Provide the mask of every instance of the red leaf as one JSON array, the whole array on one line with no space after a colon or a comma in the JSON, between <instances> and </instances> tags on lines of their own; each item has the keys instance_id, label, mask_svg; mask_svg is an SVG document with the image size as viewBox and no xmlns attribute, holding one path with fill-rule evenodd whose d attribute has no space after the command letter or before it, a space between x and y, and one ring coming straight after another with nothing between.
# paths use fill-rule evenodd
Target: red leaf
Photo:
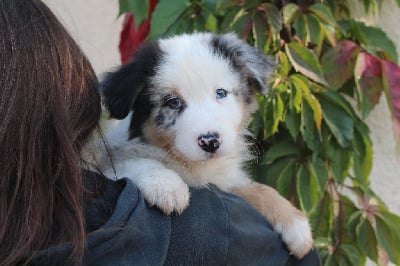
<instances>
[{"instance_id":1,"label":"red leaf","mask_svg":"<svg viewBox=\"0 0 400 266\"><path fill-rule=\"evenodd\" d=\"M364 117L368 114L379 101L383 89L382 74L382 70L381 61L377 58L365 52L361 52L358 56L355 69L355 74L357 89L358 89L359 103L362 113Z\"/></svg>"},{"instance_id":2,"label":"red leaf","mask_svg":"<svg viewBox=\"0 0 400 266\"><path fill-rule=\"evenodd\" d=\"M325 52L321 59L321 65L323 69L325 78L330 86L334 89L338 89L342 87L346 81L352 77L354 73L354 68L356 60L360 50L360 46L351 41L345 40L338 43L337 46L332 48Z\"/></svg>"},{"instance_id":3,"label":"red leaf","mask_svg":"<svg viewBox=\"0 0 400 266\"><path fill-rule=\"evenodd\" d=\"M393 125L396 136L397 141L400 141L400 67L395 64L391 62L382 60L382 65L384 77L386 93L388 93L388 100L392 113Z\"/></svg>"},{"instance_id":4,"label":"red leaf","mask_svg":"<svg viewBox=\"0 0 400 266\"><path fill-rule=\"evenodd\" d=\"M136 51L142 42L144 42L146 39L150 30L150 26L151 16L154 10L158 0L150 0L150 6L149 13L147 17L143 23L135 31L135 22L132 13L126 13L125 16L122 30L120 36L119 49L122 63L126 63L130 61L133 55Z\"/></svg>"}]
</instances>

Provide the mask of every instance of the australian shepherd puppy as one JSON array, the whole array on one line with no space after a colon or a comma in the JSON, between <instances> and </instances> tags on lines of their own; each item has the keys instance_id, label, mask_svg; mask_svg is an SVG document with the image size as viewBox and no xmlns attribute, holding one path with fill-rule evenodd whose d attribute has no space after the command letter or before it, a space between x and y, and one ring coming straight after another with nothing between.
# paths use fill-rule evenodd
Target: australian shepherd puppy
<instances>
[{"instance_id":1,"label":"australian shepherd puppy","mask_svg":"<svg viewBox=\"0 0 400 266\"><path fill-rule=\"evenodd\" d=\"M180 213L188 206L190 197L188 187L203 187L210 183L215 185L222 190L234 193L242 197L259 210L282 236L289 249L296 257L301 258L312 248L312 237L309 223L305 216L272 188L256 183L249 178L243 169L244 163L250 159L250 153L244 136L250 133L246 129L252 112L257 109L256 92L265 93L268 89L268 78L273 69L273 65L270 59L232 34L217 35L206 33L194 33L146 43L136 53L130 63L109 74L102 85L102 97L110 116L117 119L107 126L106 138L110 146L117 176L131 178L139 188L150 205L155 205L168 215L173 212ZM106 175L114 176L111 167L107 168L108 159L99 160Z\"/></svg>"}]
</instances>

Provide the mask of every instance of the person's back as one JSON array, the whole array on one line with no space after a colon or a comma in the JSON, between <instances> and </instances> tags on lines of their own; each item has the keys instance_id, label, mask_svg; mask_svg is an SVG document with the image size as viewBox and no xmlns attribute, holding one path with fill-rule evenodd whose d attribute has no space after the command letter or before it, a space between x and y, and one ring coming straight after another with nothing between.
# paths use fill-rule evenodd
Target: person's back
<instances>
[{"instance_id":1,"label":"person's back","mask_svg":"<svg viewBox=\"0 0 400 266\"><path fill-rule=\"evenodd\" d=\"M129 179L122 179L116 182L112 181L92 172L86 172L86 190L98 196L86 198L85 203L86 228L88 233L87 242L87 250L84 257L84 265L266 265L319 265L320 261L315 250L309 253L303 260L299 261L289 254L278 234L271 229L264 217L239 197L223 192L212 186L207 189L191 189L192 200L190 206L179 216L175 215L167 216L157 209L148 207L141 194ZM46 265L56 263L62 264L71 249L70 243L60 246L42 250L35 259L35 264Z\"/></svg>"}]
</instances>

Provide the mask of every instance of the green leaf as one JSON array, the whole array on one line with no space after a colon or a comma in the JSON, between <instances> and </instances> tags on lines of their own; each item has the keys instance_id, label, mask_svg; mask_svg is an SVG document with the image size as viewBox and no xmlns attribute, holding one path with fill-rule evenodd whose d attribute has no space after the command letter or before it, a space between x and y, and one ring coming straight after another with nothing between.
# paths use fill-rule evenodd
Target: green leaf
<instances>
[{"instance_id":1,"label":"green leaf","mask_svg":"<svg viewBox=\"0 0 400 266\"><path fill-rule=\"evenodd\" d=\"M318 237L314 239L314 244L316 247L318 251L322 264L322 265L326 265L325 263L330 255L332 254L332 244L330 238L326 237Z\"/></svg>"},{"instance_id":2,"label":"green leaf","mask_svg":"<svg viewBox=\"0 0 400 266\"><path fill-rule=\"evenodd\" d=\"M286 142L279 142L270 147L264 155L262 162L268 164L269 164L279 158L288 156L297 157L300 155L300 151L296 145L295 143L288 142L284 141Z\"/></svg>"},{"instance_id":3,"label":"green leaf","mask_svg":"<svg viewBox=\"0 0 400 266\"><path fill-rule=\"evenodd\" d=\"M390 224L387 220L379 216L375 216L376 226L376 234L379 246L383 248L387 253L391 261L398 265L400 264L400 251L399 247L400 239L399 235L395 233L397 229ZM398 224L395 226L398 227Z\"/></svg>"},{"instance_id":4,"label":"green leaf","mask_svg":"<svg viewBox=\"0 0 400 266\"><path fill-rule=\"evenodd\" d=\"M368 26L361 22L355 22L355 30L357 30L359 34L363 36L360 40L363 40L365 45L366 50L371 54L377 57L397 63L398 56L397 55L396 47L390 38L386 34L383 30L372 26Z\"/></svg>"},{"instance_id":5,"label":"green leaf","mask_svg":"<svg viewBox=\"0 0 400 266\"><path fill-rule=\"evenodd\" d=\"M263 131L263 126L264 126L262 114L261 113L262 108L260 105L259 110L257 110L252 116L252 118L250 122L249 128L252 133L254 136L258 136L262 135ZM259 96L263 98L265 97L263 96Z\"/></svg>"},{"instance_id":6,"label":"green leaf","mask_svg":"<svg viewBox=\"0 0 400 266\"><path fill-rule=\"evenodd\" d=\"M301 119L301 124L300 131L308 147L312 150L316 152L320 151L321 145L320 136L316 127L314 120L314 114L311 107L310 106L307 102L308 101L303 100L302 106Z\"/></svg>"},{"instance_id":7,"label":"green leaf","mask_svg":"<svg viewBox=\"0 0 400 266\"><path fill-rule=\"evenodd\" d=\"M328 181L328 171L324 161L321 159L317 157L316 157L312 159L311 164L311 170L316 177L317 178L320 190L320 191L324 191L327 185Z\"/></svg>"},{"instance_id":8,"label":"green leaf","mask_svg":"<svg viewBox=\"0 0 400 266\"><path fill-rule=\"evenodd\" d=\"M270 136L275 133L277 129L277 125L275 125L274 112L274 108L273 97L267 96L269 97L264 96L259 105L261 109L261 115L263 119L264 128L263 126L264 134L263 132L264 138L266 138Z\"/></svg>"},{"instance_id":9,"label":"green leaf","mask_svg":"<svg viewBox=\"0 0 400 266\"><path fill-rule=\"evenodd\" d=\"M217 32L217 18L211 13L209 13L207 17L205 25L205 29L206 29L211 32Z\"/></svg>"},{"instance_id":10,"label":"green leaf","mask_svg":"<svg viewBox=\"0 0 400 266\"><path fill-rule=\"evenodd\" d=\"M167 31L162 34L167 36L169 35L180 34L181 34L193 31L193 21L189 20L184 20L178 19L178 21L170 26Z\"/></svg>"},{"instance_id":11,"label":"green leaf","mask_svg":"<svg viewBox=\"0 0 400 266\"><path fill-rule=\"evenodd\" d=\"M285 122L286 127L288 128L289 132L295 142L298 136L300 131L301 117L300 115L290 109L288 109L286 113Z\"/></svg>"},{"instance_id":12,"label":"green leaf","mask_svg":"<svg viewBox=\"0 0 400 266\"><path fill-rule=\"evenodd\" d=\"M351 142L353 139L353 128L354 124L352 118L339 106L331 102L324 99L325 98L320 98L320 102L324 119L335 138L337 140L341 147L345 148L349 147Z\"/></svg>"},{"instance_id":13,"label":"green leaf","mask_svg":"<svg viewBox=\"0 0 400 266\"><path fill-rule=\"evenodd\" d=\"M309 93L307 88L305 92L304 89L298 86L301 84L297 84L297 86L296 86L293 84L291 84L291 103L290 107L293 107L296 112L299 113L301 110L301 106L303 98L303 96L305 93Z\"/></svg>"},{"instance_id":14,"label":"green leaf","mask_svg":"<svg viewBox=\"0 0 400 266\"><path fill-rule=\"evenodd\" d=\"M306 15L302 14L304 15L298 16L300 17L293 22L293 27L295 30L296 35L298 36L303 43L307 44L307 30Z\"/></svg>"},{"instance_id":15,"label":"green leaf","mask_svg":"<svg viewBox=\"0 0 400 266\"><path fill-rule=\"evenodd\" d=\"M353 155L353 165L355 177L358 179L363 186L369 186L369 175L372 167L373 155L372 146L372 142L367 134L362 134L357 127L354 132L353 149L354 150Z\"/></svg>"},{"instance_id":16,"label":"green leaf","mask_svg":"<svg viewBox=\"0 0 400 266\"><path fill-rule=\"evenodd\" d=\"M339 248L340 250L339 254L340 253L343 254L347 263L345 264L339 264L342 265L347 265L351 266L358 265L362 265L366 262L362 263L362 259L360 255L360 253L354 245L346 244L341 244Z\"/></svg>"},{"instance_id":17,"label":"green leaf","mask_svg":"<svg viewBox=\"0 0 400 266\"><path fill-rule=\"evenodd\" d=\"M283 120L284 116L284 112L285 110L283 102L281 98L278 94L276 94L267 99L267 107L265 115L266 120L265 122L268 135L276 133L278 130L279 122Z\"/></svg>"},{"instance_id":18,"label":"green leaf","mask_svg":"<svg viewBox=\"0 0 400 266\"><path fill-rule=\"evenodd\" d=\"M327 23L333 26L335 26L337 25L336 20L333 15L329 7L323 4L317 3L312 5L307 9L313 13L322 20Z\"/></svg>"},{"instance_id":19,"label":"green leaf","mask_svg":"<svg viewBox=\"0 0 400 266\"><path fill-rule=\"evenodd\" d=\"M327 40L330 44L332 46L336 46L337 42L336 35L336 27L331 25L327 23L321 22L322 28L324 32L324 34Z\"/></svg>"},{"instance_id":20,"label":"green leaf","mask_svg":"<svg viewBox=\"0 0 400 266\"><path fill-rule=\"evenodd\" d=\"M293 22L300 14L301 12L301 10L299 6L293 3L289 3L283 7L283 18L284 24L288 25L289 24Z\"/></svg>"},{"instance_id":21,"label":"green leaf","mask_svg":"<svg viewBox=\"0 0 400 266\"><path fill-rule=\"evenodd\" d=\"M326 91L321 91L315 94L318 98L319 99L323 98L327 101L331 102L338 106L346 112L352 118L356 120L357 116L353 108L347 100L340 94L334 91L328 90L324 90Z\"/></svg>"},{"instance_id":22,"label":"green leaf","mask_svg":"<svg viewBox=\"0 0 400 266\"><path fill-rule=\"evenodd\" d=\"M317 57L307 48L295 42L290 43L285 45L285 49L290 61L296 70L315 81L320 83L324 85L328 85L327 84L323 76L322 70L319 62Z\"/></svg>"},{"instance_id":23,"label":"green leaf","mask_svg":"<svg viewBox=\"0 0 400 266\"><path fill-rule=\"evenodd\" d=\"M170 26L177 20L190 5L190 0L159 0L159 1L152 15L150 34L149 32L149 38L153 38L158 37L165 33Z\"/></svg>"},{"instance_id":24,"label":"green leaf","mask_svg":"<svg viewBox=\"0 0 400 266\"><path fill-rule=\"evenodd\" d=\"M271 26L272 30L275 35L279 33L281 29L282 25L282 19L281 14L277 7L275 5L268 3L266 3L261 6L263 6L269 22Z\"/></svg>"},{"instance_id":25,"label":"green leaf","mask_svg":"<svg viewBox=\"0 0 400 266\"><path fill-rule=\"evenodd\" d=\"M333 255L329 255L326 260L324 264L324 266L344 266L340 259L341 258L336 255L337 254L331 254Z\"/></svg>"},{"instance_id":26,"label":"green leaf","mask_svg":"<svg viewBox=\"0 0 400 266\"><path fill-rule=\"evenodd\" d=\"M249 22L253 19L252 18L251 14L244 9L241 9L235 16L229 25L229 28L230 30L235 32L240 36L243 34L247 27Z\"/></svg>"},{"instance_id":27,"label":"green leaf","mask_svg":"<svg viewBox=\"0 0 400 266\"><path fill-rule=\"evenodd\" d=\"M201 2L204 7L210 11L216 11L217 7L221 4L220 2L213 0L202 0Z\"/></svg>"},{"instance_id":28,"label":"green leaf","mask_svg":"<svg viewBox=\"0 0 400 266\"><path fill-rule=\"evenodd\" d=\"M296 161L296 159L292 159L288 161L286 165L282 170L280 174L277 179L277 189L280 194L284 197L286 198L290 198L295 190L294 185L295 187L295 183L293 181L295 169Z\"/></svg>"},{"instance_id":29,"label":"green leaf","mask_svg":"<svg viewBox=\"0 0 400 266\"><path fill-rule=\"evenodd\" d=\"M335 217L338 219L337 224L337 226L341 229L339 229L341 241L344 243L351 243L355 241L354 236L354 234L349 234L349 230L347 230L349 225L350 221L349 217L352 217L355 213L359 213L360 211L359 209L352 200L348 197L342 194L339 194L340 207L339 214L338 212L339 217Z\"/></svg>"},{"instance_id":30,"label":"green leaf","mask_svg":"<svg viewBox=\"0 0 400 266\"><path fill-rule=\"evenodd\" d=\"M307 33L308 31L307 38L307 43L311 44L316 45L318 53L319 55L321 50L324 37L324 32L320 23L318 19L312 14L308 14L307 16L306 14L307 26Z\"/></svg>"},{"instance_id":31,"label":"green leaf","mask_svg":"<svg viewBox=\"0 0 400 266\"><path fill-rule=\"evenodd\" d=\"M132 12L135 20L135 27L137 28L146 18L148 14L150 6L149 0L127 0L128 2L130 11Z\"/></svg>"},{"instance_id":32,"label":"green leaf","mask_svg":"<svg viewBox=\"0 0 400 266\"><path fill-rule=\"evenodd\" d=\"M304 76L298 74L294 74L289 77L292 82L296 91L300 90L303 97L308 103L312 110L314 115L314 121L319 134L321 134L322 111L320 105L318 101L312 93L311 93L309 88L311 87L309 80L304 77Z\"/></svg>"},{"instance_id":33,"label":"green leaf","mask_svg":"<svg viewBox=\"0 0 400 266\"><path fill-rule=\"evenodd\" d=\"M299 168L296 177L296 183L297 191L299 198L301 208L307 212L310 212L317 204L320 197L320 191L318 190L319 186L315 176L309 170L306 165L302 164Z\"/></svg>"},{"instance_id":34,"label":"green leaf","mask_svg":"<svg viewBox=\"0 0 400 266\"><path fill-rule=\"evenodd\" d=\"M119 9L118 16L119 16L127 12L130 12L129 3L129 1L127 0L119 0Z\"/></svg>"},{"instance_id":35,"label":"green leaf","mask_svg":"<svg viewBox=\"0 0 400 266\"><path fill-rule=\"evenodd\" d=\"M279 122L283 121L285 108L284 109L284 104L282 99L278 93L276 96L276 102L274 102L274 107L273 112L274 110L274 115L276 126L276 132Z\"/></svg>"},{"instance_id":36,"label":"green leaf","mask_svg":"<svg viewBox=\"0 0 400 266\"><path fill-rule=\"evenodd\" d=\"M271 164L266 167L262 168L262 173L259 174L260 180L263 183L271 186L276 187L276 183L278 178L281 174L283 170L287 165L289 163L293 160L293 158L287 157L283 157L280 159L275 160L272 164ZM259 165L264 166L267 165L261 162Z\"/></svg>"},{"instance_id":37,"label":"green leaf","mask_svg":"<svg viewBox=\"0 0 400 266\"><path fill-rule=\"evenodd\" d=\"M356 65L354 71L355 80L357 87L357 91L359 108L361 109L364 119L379 101L381 94L383 90L382 69L380 60L376 58L365 52L361 52L357 58Z\"/></svg>"},{"instance_id":38,"label":"green leaf","mask_svg":"<svg viewBox=\"0 0 400 266\"><path fill-rule=\"evenodd\" d=\"M321 29L323 32L326 38L332 46L336 46L336 29L338 26L334 17L330 9L327 5L316 3L308 8L309 12L310 11L318 18Z\"/></svg>"},{"instance_id":39,"label":"green leaf","mask_svg":"<svg viewBox=\"0 0 400 266\"><path fill-rule=\"evenodd\" d=\"M308 79L302 75L300 74L294 74L290 75L290 80L294 86L297 90L301 91L302 95L306 94L310 94L310 89L309 91L310 85L310 83Z\"/></svg>"},{"instance_id":40,"label":"green leaf","mask_svg":"<svg viewBox=\"0 0 400 266\"><path fill-rule=\"evenodd\" d=\"M189 32L202 32L206 31L206 26L210 26L211 25L207 25L207 17L205 17L205 12L198 15L193 18L193 29ZM178 22L177 22L178 24L180 23Z\"/></svg>"},{"instance_id":41,"label":"green leaf","mask_svg":"<svg viewBox=\"0 0 400 266\"><path fill-rule=\"evenodd\" d=\"M374 229L373 228L369 221L364 217L361 221L357 226L356 229L357 239L357 243L360 249L367 254L367 256L376 262L377 262L378 258L378 253L377 244L378 244Z\"/></svg>"},{"instance_id":42,"label":"green leaf","mask_svg":"<svg viewBox=\"0 0 400 266\"><path fill-rule=\"evenodd\" d=\"M315 96L310 93L311 94L304 94L304 97L309 104L313 111L314 115L314 121L319 134L321 134L322 113L320 102L315 98Z\"/></svg>"},{"instance_id":43,"label":"green leaf","mask_svg":"<svg viewBox=\"0 0 400 266\"><path fill-rule=\"evenodd\" d=\"M344 149L337 144L332 141L328 143L327 152L326 150L327 154L331 166L331 170L335 179L340 183L338 184L343 184L343 183L347 176L351 163L351 155L350 151Z\"/></svg>"},{"instance_id":44,"label":"green leaf","mask_svg":"<svg viewBox=\"0 0 400 266\"><path fill-rule=\"evenodd\" d=\"M284 52L279 51L278 54L279 58L278 71L279 75L283 77L287 77L291 68L291 66L289 62L288 58Z\"/></svg>"},{"instance_id":45,"label":"green leaf","mask_svg":"<svg viewBox=\"0 0 400 266\"><path fill-rule=\"evenodd\" d=\"M253 19L253 23L252 27L254 40L254 46L259 50L264 50L264 46L266 45L267 40L268 26L266 22L266 18L265 18L264 14L257 12L259 13L256 13Z\"/></svg>"},{"instance_id":46,"label":"green leaf","mask_svg":"<svg viewBox=\"0 0 400 266\"><path fill-rule=\"evenodd\" d=\"M318 203L317 207L312 210L309 215L310 221L311 227L312 225L313 232L317 232L319 236L324 237L329 237L332 232L333 223L334 219L332 207L332 200L326 192Z\"/></svg>"},{"instance_id":47,"label":"green leaf","mask_svg":"<svg viewBox=\"0 0 400 266\"><path fill-rule=\"evenodd\" d=\"M400 226L399 228L400 222L400 216L390 212L389 210L382 206L380 206L378 215L388 223L393 229L394 230L393 233L398 235L399 237L400 235Z\"/></svg>"},{"instance_id":48,"label":"green leaf","mask_svg":"<svg viewBox=\"0 0 400 266\"><path fill-rule=\"evenodd\" d=\"M357 240L357 227L360 223L361 220L363 216L363 212L362 210L358 210L351 214L348 218L347 225L346 223L347 230L352 239L352 242L356 242Z\"/></svg>"},{"instance_id":49,"label":"green leaf","mask_svg":"<svg viewBox=\"0 0 400 266\"><path fill-rule=\"evenodd\" d=\"M325 51L321 58L321 64L324 74L324 76L331 88L337 90L341 88L345 83L348 80L353 76L355 63L360 50L360 47L355 43L351 41L345 40L338 43L336 47L329 48Z\"/></svg>"}]
</instances>

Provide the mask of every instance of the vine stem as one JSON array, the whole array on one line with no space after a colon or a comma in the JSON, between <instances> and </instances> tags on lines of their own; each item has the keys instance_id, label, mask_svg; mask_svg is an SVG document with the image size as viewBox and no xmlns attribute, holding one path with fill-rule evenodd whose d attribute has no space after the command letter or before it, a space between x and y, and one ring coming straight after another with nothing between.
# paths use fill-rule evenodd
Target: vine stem
<instances>
[{"instance_id":1,"label":"vine stem","mask_svg":"<svg viewBox=\"0 0 400 266\"><path fill-rule=\"evenodd\" d=\"M334 244L333 248L333 252L336 252L335 251L341 242L343 233L343 228L341 225L343 212L342 203L340 200L338 190L337 190L334 178L330 175L328 182L327 190L332 199L332 204L334 220L333 221L334 231L333 240Z\"/></svg>"}]
</instances>

